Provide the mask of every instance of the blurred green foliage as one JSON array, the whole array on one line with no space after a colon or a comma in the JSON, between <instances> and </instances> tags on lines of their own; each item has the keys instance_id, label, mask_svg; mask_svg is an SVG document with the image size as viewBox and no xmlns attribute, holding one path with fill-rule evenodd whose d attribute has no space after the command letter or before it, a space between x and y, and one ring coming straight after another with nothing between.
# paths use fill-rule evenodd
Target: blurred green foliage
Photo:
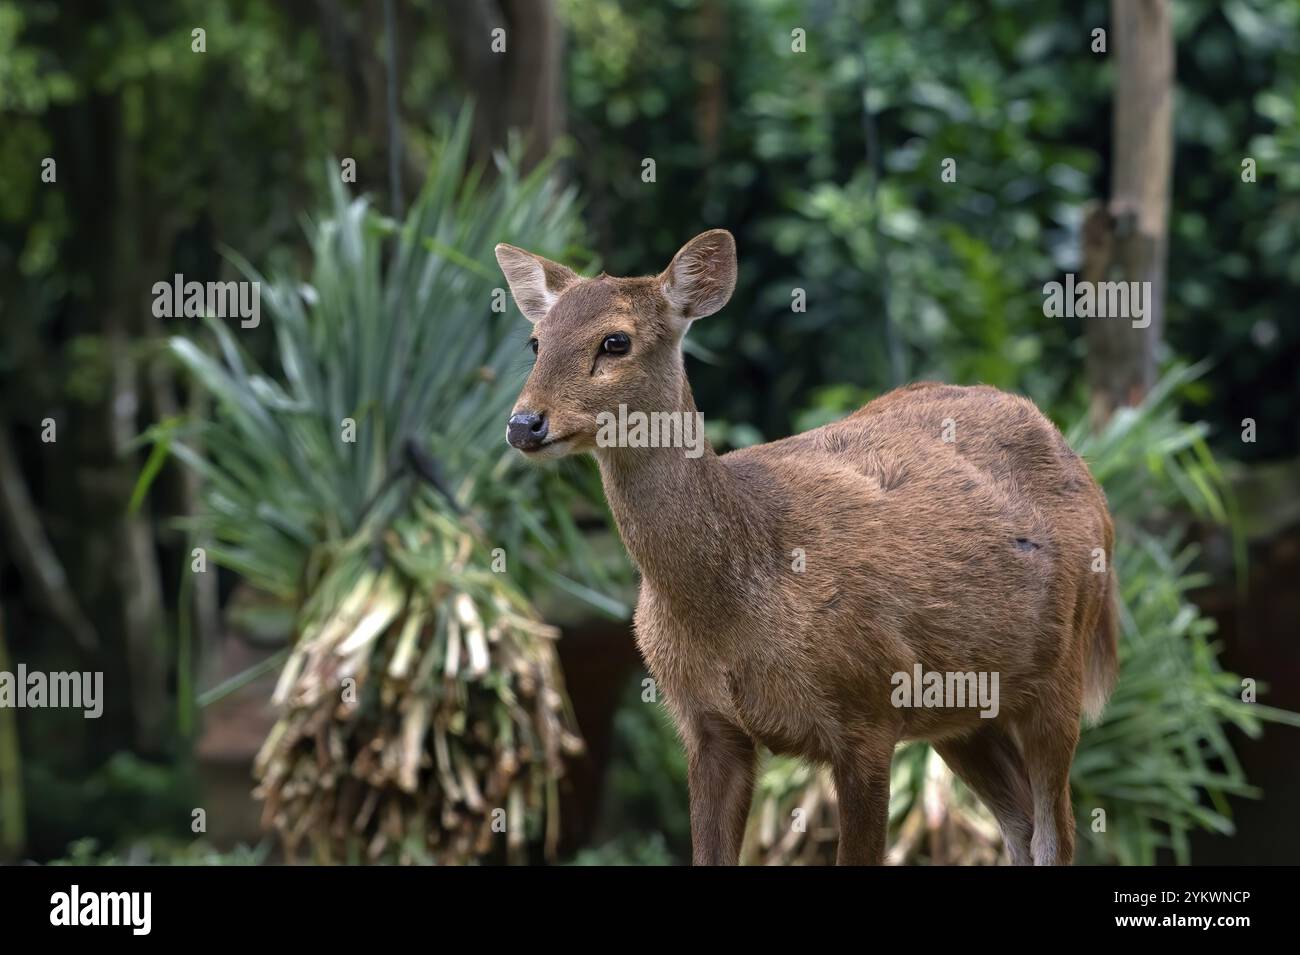
<instances>
[{"instance_id":1,"label":"blurred green foliage","mask_svg":"<svg viewBox=\"0 0 1300 955\"><path fill-rule=\"evenodd\" d=\"M740 283L729 309L694 328L691 339L719 363L691 374L700 405L716 417L752 423L768 439L841 412L896 383L928 377L1017 388L1066 421L1082 404L1080 321L1044 318L1041 285L1078 268L1084 203L1108 195L1112 64L1090 49L1092 30L1110 19L1106 0L910 0L898 3L708 0L644 4L621 0L573 0L563 5L573 37L569 59L571 126L583 159L575 165L610 273L639 273L662 266L686 236L721 225L738 236ZM1295 115L1300 99L1300 2L1189 0L1175 4L1178 89L1167 338L1172 352L1217 362L1200 387L1186 394L1237 458L1280 456L1300 451L1299 325L1289 319L1300 291L1300 266L1291 251L1300 239L1300 153ZM1243 416L1259 422L1258 444L1236 441ZM658 183L645 184L638 175L643 157L656 159ZM1257 159L1258 182L1243 183L1241 162ZM956 183L941 182L941 162L956 159ZM807 312L791 312L795 288L806 291ZM806 30L806 52L791 52L795 29Z\"/></svg>"},{"instance_id":2,"label":"blurred green foliage","mask_svg":"<svg viewBox=\"0 0 1300 955\"><path fill-rule=\"evenodd\" d=\"M689 807L685 798L686 756L669 713L659 701L646 701L644 686L639 678L627 687L615 720L615 743L605 781L604 803L595 841L601 845L605 860L611 862L621 856L635 857L647 839L662 850L669 861L690 859L690 830Z\"/></svg>"},{"instance_id":3,"label":"blurred green foliage","mask_svg":"<svg viewBox=\"0 0 1300 955\"><path fill-rule=\"evenodd\" d=\"M98 840L92 838L78 839L70 844L65 857L50 861L50 865L92 866L145 865L226 866L250 866L263 864L269 856L269 849L265 843L252 847L242 845L225 852L219 851L201 841L185 844L180 844L155 838L132 841L119 850L105 849Z\"/></svg>"}]
</instances>

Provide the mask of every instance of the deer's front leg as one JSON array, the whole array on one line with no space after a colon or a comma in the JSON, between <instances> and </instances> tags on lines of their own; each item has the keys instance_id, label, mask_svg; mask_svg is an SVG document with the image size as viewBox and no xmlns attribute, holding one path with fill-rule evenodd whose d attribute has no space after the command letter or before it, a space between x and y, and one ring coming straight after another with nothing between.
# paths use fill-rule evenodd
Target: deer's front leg
<instances>
[{"instance_id":1,"label":"deer's front leg","mask_svg":"<svg viewBox=\"0 0 1300 955\"><path fill-rule=\"evenodd\" d=\"M738 863L753 791L755 767L755 746L744 731L714 716L706 715L688 719L683 730L687 749L693 865L734 865Z\"/></svg>"},{"instance_id":2,"label":"deer's front leg","mask_svg":"<svg viewBox=\"0 0 1300 955\"><path fill-rule=\"evenodd\" d=\"M890 772L894 741L882 734L878 736L854 739L846 742L834 760L833 771L839 809L839 839L837 865L878 865L883 863L887 838Z\"/></svg>"}]
</instances>

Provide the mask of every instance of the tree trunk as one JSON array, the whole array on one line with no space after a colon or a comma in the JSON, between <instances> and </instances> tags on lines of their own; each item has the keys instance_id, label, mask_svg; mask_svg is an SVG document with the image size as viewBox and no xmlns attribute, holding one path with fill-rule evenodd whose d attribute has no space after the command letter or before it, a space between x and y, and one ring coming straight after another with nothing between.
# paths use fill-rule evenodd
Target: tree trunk
<instances>
[{"instance_id":1,"label":"tree trunk","mask_svg":"<svg viewBox=\"0 0 1300 955\"><path fill-rule=\"evenodd\" d=\"M510 23L514 47L512 53L508 124L525 132L527 145L525 160L527 165L535 164L549 153L563 127L563 103L561 94L562 30L556 14L555 0L504 0L503 5Z\"/></svg>"},{"instance_id":2,"label":"tree trunk","mask_svg":"<svg viewBox=\"0 0 1300 955\"><path fill-rule=\"evenodd\" d=\"M111 103L112 215L104 220L110 248L103 256L98 287L103 298L101 329L110 372L107 402L99 411L112 456L106 466L107 539L111 542L106 572L111 580L123 632L133 724L133 738L137 751L151 755L163 751L170 712L168 681L170 659L155 524L147 508L130 514L127 504L141 465L139 453L130 447L145 422L162 411L148 406L139 343L147 340L151 319L144 292L166 269L165 250L159 247L151 225L140 218L144 185L138 164L137 147L125 123L121 97Z\"/></svg>"},{"instance_id":3,"label":"tree trunk","mask_svg":"<svg viewBox=\"0 0 1300 955\"><path fill-rule=\"evenodd\" d=\"M17 725L17 710L11 707L1 707L0 712L0 864L13 864L20 859L26 840L23 780L20 745ZM3 611L0 607L0 672L12 672L14 668L8 654L5 636Z\"/></svg>"},{"instance_id":4,"label":"tree trunk","mask_svg":"<svg viewBox=\"0 0 1300 955\"><path fill-rule=\"evenodd\" d=\"M453 38L451 48L461 80L476 101L472 149L477 160L487 160L493 151L506 146L508 130L517 129L525 136L525 165L533 165L549 152L563 128L563 102L561 90L562 28L556 13L555 0L454 0L448 3L444 25ZM505 52L493 52L493 30L505 30Z\"/></svg>"},{"instance_id":5,"label":"tree trunk","mask_svg":"<svg viewBox=\"0 0 1300 955\"><path fill-rule=\"evenodd\" d=\"M1113 119L1114 147L1111 196L1108 207L1094 206L1084 225L1084 280L1095 282L1114 280L1148 283L1147 311L1139 325L1117 317L1085 319L1092 422L1099 427L1116 408L1138 403L1154 383L1158 348L1163 331L1168 218L1171 177L1174 76L1174 47L1169 0L1112 0L1111 36L1117 64Z\"/></svg>"}]
</instances>

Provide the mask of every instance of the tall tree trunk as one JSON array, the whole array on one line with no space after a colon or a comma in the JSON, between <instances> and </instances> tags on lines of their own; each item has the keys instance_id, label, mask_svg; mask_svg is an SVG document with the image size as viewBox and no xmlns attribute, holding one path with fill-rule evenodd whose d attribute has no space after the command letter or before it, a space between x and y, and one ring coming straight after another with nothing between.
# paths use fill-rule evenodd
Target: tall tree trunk
<instances>
[{"instance_id":1,"label":"tall tree trunk","mask_svg":"<svg viewBox=\"0 0 1300 955\"><path fill-rule=\"evenodd\" d=\"M138 453L130 448L149 412L137 344L147 338L150 313L144 291L165 272L164 263L157 260L148 225L140 221L141 183L135 145L123 119L120 100L114 102L114 156L115 214L108 228L112 237L111 252L104 257L111 271L104 278L103 334L111 371L109 401L102 410L114 460L115 517L111 528L113 557L111 571L120 601L136 748L145 753L156 753L162 749L169 713L168 685L169 653L165 630L165 613L154 523L147 509L131 514L126 505L140 467Z\"/></svg>"},{"instance_id":2,"label":"tall tree trunk","mask_svg":"<svg viewBox=\"0 0 1300 955\"><path fill-rule=\"evenodd\" d=\"M526 163L532 165L548 154L563 129L563 104L560 72L562 61L562 29L557 16L554 0L504 0L503 6L511 26L514 48L512 53L508 124L525 132L527 139Z\"/></svg>"},{"instance_id":3,"label":"tall tree trunk","mask_svg":"<svg viewBox=\"0 0 1300 955\"><path fill-rule=\"evenodd\" d=\"M476 102L473 147L476 159L483 160L506 144L508 131L515 128L526 136L525 164L534 164L548 153L563 130L564 118L561 77L563 31L556 12L555 0L449 0L444 25L454 39L450 46L462 81ZM493 52L493 30L504 29L505 52Z\"/></svg>"},{"instance_id":4,"label":"tall tree trunk","mask_svg":"<svg viewBox=\"0 0 1300 955\"><path fill-rule=\"evenodd\" d=\"M401 121L401 76L410 69L413 38L416 32L415 11L407 4L394 4L395 35L392 49L387 42L387 5L379 0L367 0L359 6L336 0L315 0L314 9L326 55L341 80L339 89L345 146L340 157L356 159L357 192L381 192L388 196L387 208L391 211L404 204L404 197L418 190L420 170L401 141L390 136L390 116ZM398 72L395 102L389 100L389 71L394 53ZM398 179L411 185L402 196L395 196L393 187ZM304 5L300 12L306 18L312 10Z\"/></svg>"},{"instance_id":5,"label":"tall tree trunk","mask_svg":"<svg viewBox=\"0 0 1300 955\"><path fill-rule=\"evenodd\" d=\"M1110 38L1117 62L1113 120L1114 148L1110 205L1091 209L1084 226L1084 279L1093 282L1112 280L1148 283L1147 311L1140 325L1115 317L1086 319L1087 366L1091 395L1091 417L1095 426L1105 421L1116 408L1138 403L1154 383L1157 354L1164 323L1168 218L1171 180L1174 79L1174 44L1169 0L1112 0Z\"/></svg>"}]
</instances>

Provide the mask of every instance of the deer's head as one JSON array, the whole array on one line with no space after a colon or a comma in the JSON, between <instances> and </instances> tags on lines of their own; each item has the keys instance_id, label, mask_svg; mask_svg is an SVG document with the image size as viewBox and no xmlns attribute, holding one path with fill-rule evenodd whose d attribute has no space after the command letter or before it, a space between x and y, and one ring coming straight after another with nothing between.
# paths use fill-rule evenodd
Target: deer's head
<instances>
[{"instance_id":1,"label":"deer's head","mask_svg":"<svg viewBox=\"0 0 1300 955\"><path fill-rule=\"evenodd\" d=\"M733 237L726 230L713 230L697 236L681 248L661 275L640 278L580 277L565 266L505 244L498 245L495 253L519 309L533 324L530 344L537 358L508 422L507 442L531 458L551 458L594 449L600 413L617 414L619 405L646 412L679 410L686 385L680 344L692 321L717 312L728 301L736 282L736 255Z\"/></svg>"}]
</instances>

